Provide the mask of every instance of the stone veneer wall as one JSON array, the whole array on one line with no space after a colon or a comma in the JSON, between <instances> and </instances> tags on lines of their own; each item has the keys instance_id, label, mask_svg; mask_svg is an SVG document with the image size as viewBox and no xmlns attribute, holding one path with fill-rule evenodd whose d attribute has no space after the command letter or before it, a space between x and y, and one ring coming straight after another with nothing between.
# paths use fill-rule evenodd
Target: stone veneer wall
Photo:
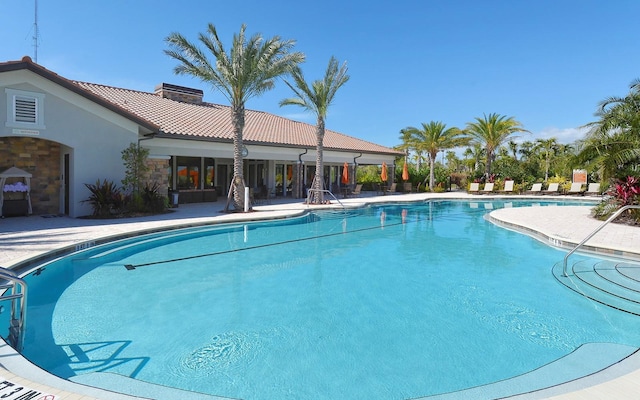
<instances>
[{"instance_id":1,"label":"stone veneer wall","mask_svg":"<svg viewBox=\"0 0 640 400\"><path fill-rule=\"evenodd\" d=\"M159 193L164 196L168 196L169 167L169 159L147 158L146 164L149 169L146 175L142 177L143 184L149 184L151 187L154 183L158 183Z\"/></svg>"},{"instance_id":2,"label":"stone veneer wall","mask_svg":"<svg viewBox=\"0 0 640 400\"><path fill-rule=\"evenodd\" d=\"M31 183L31 201L34 215L53 214L58 214L60 209L60 198L59 194L60 186L60 144L41 139L26 137L0 137L0 172L14 166L32 174ZM18 196L18 193L11 193L10 196ZM9 179L9 183L15 179Z\"/></svg>"}]
</instances>

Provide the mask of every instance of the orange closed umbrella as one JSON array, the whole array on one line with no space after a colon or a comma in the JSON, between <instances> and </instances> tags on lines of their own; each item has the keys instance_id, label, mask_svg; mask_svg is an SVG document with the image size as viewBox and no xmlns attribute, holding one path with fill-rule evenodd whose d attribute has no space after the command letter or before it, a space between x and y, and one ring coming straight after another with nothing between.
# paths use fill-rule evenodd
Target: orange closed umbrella
<instances>
[{"instance_id":1,"label":"orange closed umbrella","mask_svg":"<svg viewBox=\"0 0 640 400\"><path fill-rule=\"evenodd\" d=\"M341 181L345 185L349 183L349 179L348 172L349 170L348 163L345 162L343 166L342 176Z\"/></svg>"},{"instance_id":2,"label":"orange closed umbrella","mask_svg":"<svg viewBox=\"0 0 640 400\"><path fill-rule=\"evenodd\" d=\"M388 180L387 170L387 166L385 162L383 162L382 165L382 171L380 176L382 181L385 182Z\"/></svg>"},{"instance_id":3,"label":"orange closed umbrella","mask_svg":"<svg viewBox=\"0 0 640 400\"><path fill-rule=\"evenodd\" d=\"M405 162L403 167L402 178L404 181L408 181L409 179L409 175L408 170L407 163Z\"/></svg>"}]
</instances>

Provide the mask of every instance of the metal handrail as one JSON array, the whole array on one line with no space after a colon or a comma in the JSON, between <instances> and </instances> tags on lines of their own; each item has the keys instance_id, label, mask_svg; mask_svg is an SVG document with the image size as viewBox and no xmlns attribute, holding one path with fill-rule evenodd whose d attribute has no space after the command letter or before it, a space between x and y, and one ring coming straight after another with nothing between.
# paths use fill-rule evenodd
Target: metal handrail
<instances>
[{"instance_id":1,"label":"metal handrail","mask_svg":"<svg viewBox=\"0 0 640 400\"><path fill-rule=\"evenodd\" d=\"M315 189L309 188L310 189L307 189L308 193L307 195L306 204L311 204L310 201L310 192L326 193L330 194L340 205L343 209L347 210L343 203L341 203L339 199L329 190L323 189Z\"/></svg>"},{"instance_id":2,"label":"metal handrail","mask_svg":"<svg viewBox=\"0 0 640 400\"><path fill-rule=\"evenodd\" d=\"M24 334L26 327L26 316L27 286L26 282L12 271L5 268L0 267L0 278L9 281L12 285L8 285L11 291L9 296L0 297L0 301L12 300L10 329L9 340L17 352L21 352L24 345ZM15 315L19 315L18 319Z\"/></svg>"},{"instance_id":3,"label":"metal handrail","mask_svg":"<svg viewBox=\"0 0 640 400\"><path fill-rule=\"evenodd\" d=\"M629 209L640 209L640 205L626 205L618 210L605 221L596 229L571 250L567 254L564 258L563 265L563 276L566 277L568 276L567 269L567 264L569 256L579 249L583 245L609 223L619 216L623 212Z\"/></svg>"}]
</instances>

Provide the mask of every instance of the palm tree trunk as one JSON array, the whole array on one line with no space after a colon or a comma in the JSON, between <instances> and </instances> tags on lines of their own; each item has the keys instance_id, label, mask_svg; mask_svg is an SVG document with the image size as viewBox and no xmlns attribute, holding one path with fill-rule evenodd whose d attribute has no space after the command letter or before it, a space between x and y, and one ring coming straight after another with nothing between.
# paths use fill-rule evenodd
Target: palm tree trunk
<instances>
[{"instance_id":1,"label":"palm tree trunk","mask_svg":"<svg viewBox=\"0 0 640 400\"><path fill-rule=\"evenodd\" d=\"M323 140L325 132L325 122L322 117L318 117L316 131L316 177L313 189L315 189L311 198L311 202L314 204L320 204L324 203L324 193L322 192L324 183L323 153Z\"/></svg>"},{"instance_id":2,"label":"palm tree trunk","mask_svg":"<svg viewBox=\"0 0 640 400\"><path fill-rule=\"evenodd\" d=\"M491 172L491 166L493 159L493 151L491 151L487 149L487 159L485 171L485 179L488 180L490 176Z\"/></svg>"},{"instance_id":3,"label":"palm tree trunk","mask_svg":"<svg viewBox=\"0 0 640 400\"><path fill-rule=\"evenodd\" d=\"M234 174L232 188L233 186L233 198L234 208L237 210L244 210L244 198L245 184L243 174L243 158L242 154L243 142L243 132L245 121L244 104L232 104L232 115L234 134L234 159L233 170ZM252 207L249 203L249 209Z\"/></svg>"},{"instance_id":4,"label":"palm tree trunk","mask_svg":"<svg viewBox=\"0 0 640 400\"><path fill-rule=\"evenodd\" d=\"M437 154L435 155L432 153L429 154L430 162L429 183L430 192L434 190L435 180L435 173L434 168L435 170L435 161Z\"/></svg>"}]
</instances>

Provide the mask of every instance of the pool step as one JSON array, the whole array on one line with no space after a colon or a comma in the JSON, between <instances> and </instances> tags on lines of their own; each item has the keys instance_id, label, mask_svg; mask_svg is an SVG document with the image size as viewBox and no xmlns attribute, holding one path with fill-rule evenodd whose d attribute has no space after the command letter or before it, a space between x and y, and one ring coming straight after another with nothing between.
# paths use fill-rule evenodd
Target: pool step
<instances>
[{"instance_id":1,"label":"pool step","mask_svg":"<svg viewBox=\"0 0 640 400\"><path fill-rule=\"evenodd\" d=\"M611 307L629 313L640 316L640 265L626 262L606 261L595 262L591 260L581 260L572 265L569 269L567 277L563 276L562 267L562 262L557 263L553 268L553 275L558 281L570 289L591 300L606 306Z\"/></svg>"},{"instance_id":2,"label":"pool step","mask_svg":"<svg viewBox=\"0 0 640 400\"><path fill-rule=\"evenodd\" d=\"M509 398L526 400L537 399L543 399L577 390L583 387L593 385L622 376L637 369L640 358L639 349L631 346L609 343L587 343L579 347L571 353L561 358L525 374L501 381L460 391L437 395L415 398L411 400L483 400Z\"/></svg>"},{"instance_id":3,"label":"pool step","mask_svg":"<svg viewBox=\"0 0 640 400\"><path fill-rule=\"evenodd\" d=\"M78 375L70 378L71 381L94 387L103 388L107 390L114 390L115 387L120 392L141 399L151 399L162 400L166 399L187 400L236 400L231 398L200 393L183 390L161 385L146 382L113 373L103 372L93 372L93 373Z\"/></svg>"}]
</instances>

